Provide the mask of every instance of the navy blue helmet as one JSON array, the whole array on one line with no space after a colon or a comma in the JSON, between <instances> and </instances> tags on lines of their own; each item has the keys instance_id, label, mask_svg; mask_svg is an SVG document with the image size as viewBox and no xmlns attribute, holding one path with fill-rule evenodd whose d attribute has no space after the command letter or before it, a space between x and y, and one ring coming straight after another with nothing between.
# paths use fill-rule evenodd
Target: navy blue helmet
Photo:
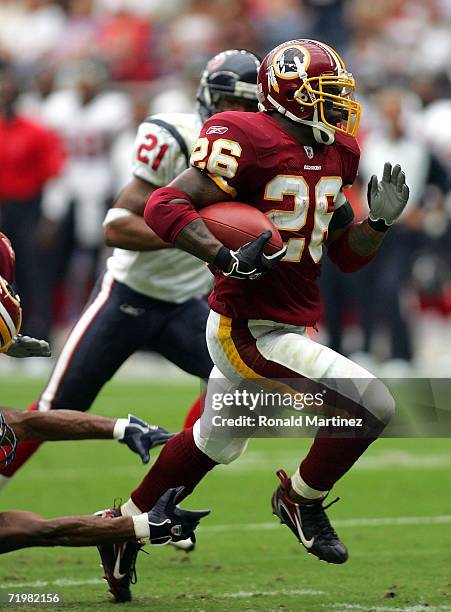
<instances>
[{"instance_id":1,"label":"navy blue helmet","mask_svg":"<svg viewBox=\"0 0 451 612\"><path fill-rule=\"evenodd\" d=\"M237 98L245 101L246 110L257 111L258 107L257 96L257 76L261 61L255 54L243 49L232 49L220 53L212 58L208 63L202 74L199 88L197 93L198 111L203 121L219 111L218 104L222 98Z\"/></svg>"}]
</instances>

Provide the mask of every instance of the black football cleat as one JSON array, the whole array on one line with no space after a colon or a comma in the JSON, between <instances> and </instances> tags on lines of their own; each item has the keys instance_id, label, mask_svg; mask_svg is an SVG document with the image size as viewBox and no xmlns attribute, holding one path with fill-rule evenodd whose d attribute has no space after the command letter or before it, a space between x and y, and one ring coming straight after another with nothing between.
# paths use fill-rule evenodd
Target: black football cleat
<instances>
[{"instance_id":1,"label":"black football cleat","mask_svg":"<svg viewBox=\"0 0 451 612\"><path fill-rule=\"evenodd\" d=\"M119 603L128 602L132 600L130 585L137 583L136 571L135 567L137 554L141 549L144 543L138 542L128 542L123 544L111 545L101 545L97 547L100 555L101 561L104 571L104 578L107 582L109 587L109 591L113 596L115 601Z\"/></svg>"},{"instance_id":2,"label":"black football cleat","mask_svg":"<svg viewBox=\"0 0 451 612\"><path fill-rule=\"evenodd\" d=\"M137 583L136 571L135 567L137 555L145 543L138 541L134 541L115 545L111 544L104 544L97 546L99 552L104 573L104 578L108 584L109 588L109 592L113 595L115 602L122 603L131 601L132 597L130 585ZM113 518L121 516L120 510L116 508L96 512L96 515L104 517Z\"/></svg>"},{"instance_id":3,"label":"black football cleat","mask_svg":"<svg viewBox=\"0 0 451 612\"><path fill-rule=\"evenodd\" d=\"M158 426L151 425L129 413L129 423L125 428L124 437L119 442L125 444L134 452L139 454L144 464L148 463L150 459L150 450L156 446L164 444L176 434L167 431L167 430Z\"/></svg>"},{"instance_id":4,"label":"black football cleat","mask_svg":"<svg viewBox=\"0 0 451 612\"><path fill-rule=\"evenodd\" d=\"M327 506L323 506L322 500L299 504L291 500L288 495L290 487L290 480L282 469L276 473L281 481L272 498L272 504L273 514L279 517L281 522L289 527L301 544L306 548L307 552L329 563L340 564L346 562L348 558L348 553L346 548L331 525L325 511L331 505L339 498Z\"/></svg>"},{"instance_id":5,"label":"black football cleat","mask_svg":"<svg viewBox=\"0 0 451 612\"><path fill-rule=\"evenodd\" d=\"M155 505L147 514L147 519L149 527L149 538L150 544L156 546L190 539L195 542L194 532L202 518L209 514L210 510L195 511L182 509L175 505L185 487L171 488L161 496ZM113 545L109 544L99 545L98 549L104 571L104 577L109 586L109 590L116 602L128 602L132 600L130 585L135 584L137 580L135 566L138 553L144 545L144 541L132 541L125 543ZM97 512L96 515L109 518L121 516L120 509L114 508Z\"/></svg>"}]
</instances>

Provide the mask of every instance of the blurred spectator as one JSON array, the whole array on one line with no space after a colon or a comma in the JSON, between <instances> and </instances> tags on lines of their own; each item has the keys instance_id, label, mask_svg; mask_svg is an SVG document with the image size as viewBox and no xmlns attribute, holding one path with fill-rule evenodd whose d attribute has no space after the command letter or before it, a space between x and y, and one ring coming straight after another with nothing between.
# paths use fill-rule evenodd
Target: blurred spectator
<instances>
[{"instance_id":1,"label":"blurred spectator","mask_svg":"<svg viewBox=\"0 0 451 612\"><path fill-rule=\"evenodd\" d=\"M106 208L114 189L109 157L112 141L129 123L129 103L127 95L118 91L105 90L108 75L102 62L86 59L71 67L70 73L74 81L74 87L57 91L49 96L45 109L45 116L50 125L59 132L65 141L68 159L64 174L48 186L43 197L43 213L48 226L41 227L41 236L48 240L52 238L51 229L58 227L61 252L59 266L61 274L66 274L67 300L71 310L67 316L71 319L77 316L95 277L99 250L103 244L102 223Z\"/></svg>"},{"instance_id":2,"label":"blurred spectator","mask_svg":"<svg viewBox=\"0 0 451 612\"><path fill-rule=\"evenodd\" d=\"M20 112L30 117L42 121L46 122L46 113L45 108L50 96L53 92L55 88L55 76L54 69L49 67L44 67L35 71L32 83L33 86L31 90L21 94L17 102Z\"/></svg>"},{"instance_id":3,"label":"blurred spectator","mask_svg":"<svg viewBox=\"0 0 451 612\"><path fill-rule=\"evenodd\" d=\"M0 47L7 58L25 69L30 69L34 63L45 58L60 38L65 18L63 10L56 3L49 0L25 0L21 2L5 2L0 13Z\"/></svg>"},{"instance_id":4,"label":"blurred spectator","mask_svg":"<svg viewBox=\"0 0 451 612\"><path fill-rule=\"evenodd\" d=\"M258 30L262 39L261 43L265 53L277 45L287 40L304 37L308 37L312 30L312 15L306 11L302 0L280 0L280 2L275 3L270 0L254 0L252 3L252 13L258 25ZM249 42L243 46L249 46Z\"/></svg>"},{"instance_id":5,"label":"blurred spectator","mask_svg":"<svg viewBox=\"0 0 451 612\"><path fill-rule=\"evenodd\" d=\"M55 65L59 65L66 61L76 60L84 56L88 53L94 53L96 49L96 38L100 16L94 13L94 0L70 0L67 4L67 10L66 19L60 35L58 39L53 46L50 55L52 61Z\"/></svg>"},{"instance_id":6,"label":"blurred spectator","mask_svg":"<svg viewBox=\"0 0 451 612\"><path fill-rule=\"evenodd\" d=\"M359 172L365 186L373 173L381 174L385 162L399 163L405 172L410 189L409 203L402 217L388 232L379 255L366 269L355 275L355 295L359 303L363 337L363 352L370 355L374 331L381 325L388 329L390 341L389 357L397 362L397 366L412 360L412 345L408 314L405 302L405 292L416 252L424 244L423 227L424 213L421 207L425 202L428 185L436 187L437 197L442 199L450 187L449 178L444 168L423 144L409 133L409 125L405 124L406 117L405 108L408 103L408 97L400 88L387 88L379 93L376 100L379 119L376 123L376 129L368 134L362 143L362 156ZM327 308L337 313L336 295L328 293Z\"/></svg>"},{"instance_id":7,"label":"blurred spectator","mask_svg":"<svg viewBox=\"0 0 451 612\"><path fill-rule=\"evenodd\" d=\"M40 218L41 196L46 183L62 171L64 162L63 145L57 135L44 126L17 113L15 106L19 95L18 83L11 71L2 71L0 75L0 172L0 226L4 232L10 238L17 255L17 270L16 275L17 287L27 313L27 332L34 336L49 339L49 313L43 305L46 297L42 295L43 289L40 282L41 276L41 268L45 263L35 241L35 230Z\"/></svg>"},{"instance_id":8,"label":"blurred spectator","mask_svg":"<svg viewBox=\"0 0 451 612\"><path fill-rule=\"evenodd\" d=\"M97 34L97 47L100 56L109 61L112 77L116 80L140 81L152 79L158 73L156 64L152 59L152 49L151 44L153 35L150 20L139 16L131 14L123 9L119 10L101 22Z\"/></svg>"},{"instance_id":9,"label":"blurred spectator","mask_svg":"<svg viewBox=\"0 0 451 612\"><path fill-rule=\"evenodd\" d=\"M347 24L344 17L346 0L304 0L306 8L310 9L311 17L313 21L309 38L316 38L323 41L344 52L349 34Z\"/></svg>"},{"instance_id":10,"label":"blurred spectator","mask_svg":"<svg viewBox=\"0 0 451 612\"><path fill-rule=\"evenodd\" d=\"M214 11L214 1L210 4L204 0L194 0L187 9L169 24L167 41L163 45L165 52L163 74L170 74L175 71L180 72L187 60L203 64L205 59L212 56L221 49L225 48L219 16Z\"/></svg>"}]
</instances>

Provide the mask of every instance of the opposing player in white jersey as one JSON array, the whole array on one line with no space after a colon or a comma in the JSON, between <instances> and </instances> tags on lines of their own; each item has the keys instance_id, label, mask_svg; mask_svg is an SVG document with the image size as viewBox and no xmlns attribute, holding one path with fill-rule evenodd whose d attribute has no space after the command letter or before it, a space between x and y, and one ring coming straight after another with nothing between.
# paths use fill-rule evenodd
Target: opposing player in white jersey
<instances>
[{"instance_id":1,"label":"opposing player in white jersey","mask_svg":"<svg viewBox=\"0 0 451 612\"><path fill-rule=\"evenodd\" d=\"M172 248L149 230L142 216L147 201L152 191L167 184L188 166L189 154L197 138L202 121L216 112L227 110L257 110L257 94L256 83L259 61L253 54L243 50L230 50L215 56L208 64L202 76L198 97L200 115L174 114L151 117L140 125L135 145L132 180L122 191L107 214L104 223L106 243L116 248L97 284L83 313L68 337L43 393L31 409L47 410L56 409L88 410L103 386L135 351L146 349L156 351L186 371L201 378L208 378L212 367L205 340L205 328L209 310L202 297L208 292L212 278L204 263L185 252ZM37 448L40 442L29 441L18 444L15 460L3 475L10 478Z\"/></svg>"}]
</instances>

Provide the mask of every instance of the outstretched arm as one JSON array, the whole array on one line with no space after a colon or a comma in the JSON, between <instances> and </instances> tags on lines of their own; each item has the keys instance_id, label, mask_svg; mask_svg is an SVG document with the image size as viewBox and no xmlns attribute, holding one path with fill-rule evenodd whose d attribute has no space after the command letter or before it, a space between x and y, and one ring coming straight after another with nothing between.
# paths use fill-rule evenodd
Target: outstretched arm
<instances>
[{"instance_id":1,"label":"outstretched arm","mask_svg":"<svg viewBox=\"0 0 451 612\"><path fill-rule=\"evenodd\" d=\"M149 451L154 447L165 443L173 435L164 429L147 423L130 414L127 419L117 419L71 410L54 410L46 412L34 411L20 411L2 407L1 411L7 423L13 430L20 441L29 439L45 441L95 439L115 439L125 444L134 452L140 455L143 463L148 463L150 458Z\"/></svg>"},{"instance_id":2,"label":"outstretched arm","mask_svg":"<svg viewBox=\"0 0 451 612\"><path fill-rule=\"evenodd\" d=\"M161 497L150 511L132 517L128 516L124 517L116 510L105 510L89 516L70 516L46 520L34 513L15 511L0 513L0 554L23 548L38 546L59 546L74 547L113 544L148 538L151 545L163 545L173 541L179 541L192 536L201 519L209 514L209 511L192 511L179 508L176 504L181 488L169 490Z\"/></svg>"},{"instance_id":3,"label":"outstretched arm","mask_svg":"<svg viewBox=\"0 0 451 612\"><path fill-rule=\"evenodd\" d=\"M120 543L136 539L133 519L129 517L105 518L97 516L72 516L46 520L34 513L18 511L0 513L0 554L23 548L38 546L88 546L106 543Z\"/></svg>"},{"instance_id":4,"label":"outstretched arm","mask_svg":"<svg viewBox=\"0 0 451 612\"><path fill-rule=\"evenodd\" d=\"M117 419L70 410L59 410L44 412L25 410L18 410L7 408L0 408L8 425L13 428L18 440L27 440L31 439L43 441L94 439L112 439L114 430Z\"/></svg>"}]
</instances>

